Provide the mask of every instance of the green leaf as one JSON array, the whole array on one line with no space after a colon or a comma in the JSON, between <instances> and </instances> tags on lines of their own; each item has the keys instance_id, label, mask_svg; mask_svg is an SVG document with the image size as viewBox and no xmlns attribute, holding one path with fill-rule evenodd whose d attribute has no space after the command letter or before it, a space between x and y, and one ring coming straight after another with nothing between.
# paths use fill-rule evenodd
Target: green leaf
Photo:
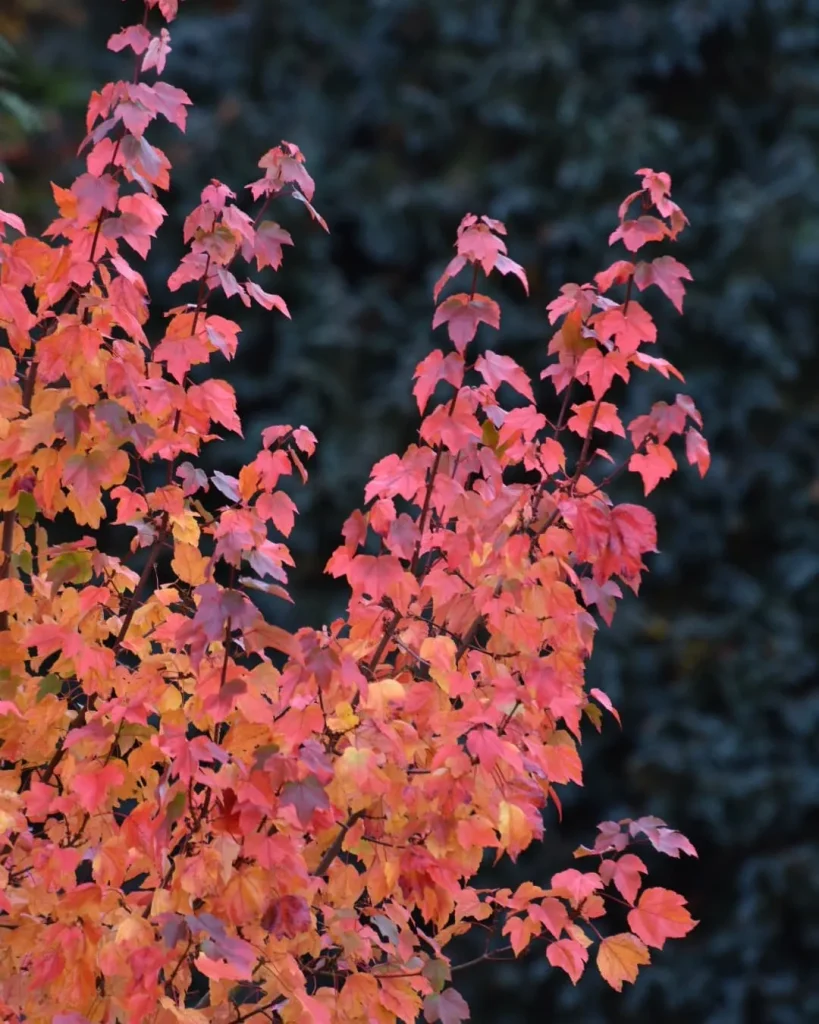
<instances>
[{"instance_id":1,"label":"green leaf","mask_svg":"<svg viewBox=\"0 0 819 1024\"><path fill-rule=\"evenodd\" d=\"M482 427L482 443L491 448L496 448L499 440L499 432L493 423L489 420L485 420Z\"/></svg>"},{"instance_id":2,"label":"green leaf","mask_svg":"<svg viewBox=\"0 0 819 1024\"><path fill-rule=\"evenodd\" d=\"M120 741L131 739L143 742L149 741L152 736L156 734L156 730L146 725L138 723L126 723L122 725L119 731Z\"/></svg>"},{"instance_id":3,"label":"green leaf","mask_svg":"<svg viewBox=\"0 0 819 1024\"><path fill-rule=\"evenodd\" d=\"M602 711L597 705L590 703L583 708L583 712L590 720L598 732L600 732L602 728Z\"/></svg>"},{"instance_id":4,"label":"green leaf","mask_svg":"<svg viewBox=\"0 0 819 1024\"><path fill-rule=\"evenodd\" d=\"M167 804L167 819L169 823L177 820L185 813L187 798L187 793L183 790L179 790Z\"/></svg>"},{"instance_id":5,"label":"green leaf","mask_svg":"<svg viewBox=\"0 0 819 1024\"><path fill-rule=\"evenodd\" d=\"M38 703L44 699L49 694L58 694L61 690L63 681L60 676L54 673L50 673L42 678L40 682L36 699Z\"/></svg>"},{"instance_id":6,"label":"green leaf","mask_svg":"<svg viewBox=\"0 0 819 1024\"><path fill-rule=\"evenodd\" d=\"M79 551L62 553L50 566L47 573L47 579L58 585L71 581L81 584L87 582L92 577L91 558L89 552Z\"/></svg>"},{"instance_id":7,"label":"green leaf","mask_svg":"<svg viewBox=\"0 0 819 1024\"><path fill-rule=\"evenodd\" d=\"M29 526L35 519L37 512L37 504L33 494L27 491L20 491L18 494L17 511L18 519L23 526Z\"/></svg>"},{"instance_id":8,"label":"green leaf","mask_svg":"<svg viewBox=\"0 0 819 1024\"><path fill-rule=\"evenodd\" d=\"M30 576L33 570L33 561L31 551L26 548L12 556L12 564L14 568L21 571Z\"/></svg>"},{"instance_id":9,"label":"green leaf","mask_svg":"<svg viewBox=\"0 0 819 1024\"><path fill-rule=\"evenodd\" d=\"M450 966L440 959L429 959L425 964L421 973L430 983L435 993L440 993L443 989L445 985L451 978L451 971Z\"/></svg>"},{"instance_id":10,"label":"green leaf","mask_svg":"<svg viewBox=\"0 0 819 1024\"><path fill-rule=\"evenodd\" d=\"M271 743L259 747L255 753L254 765L257 770L263 767L268 757L273 755L279 753L280 749L279 745L275 743Z\"/></svg>"}]
</instances>

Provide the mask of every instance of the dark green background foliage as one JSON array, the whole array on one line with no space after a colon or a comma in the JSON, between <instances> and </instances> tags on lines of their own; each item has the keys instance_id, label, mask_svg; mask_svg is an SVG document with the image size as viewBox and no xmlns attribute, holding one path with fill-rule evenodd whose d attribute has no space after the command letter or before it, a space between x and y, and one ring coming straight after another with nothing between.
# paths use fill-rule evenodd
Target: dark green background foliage
<instances>
[{"instance_id":1,"label":"dark green background foliage","mask_svg":"<svg viewBox=\"0 0 819 1024\"><path fill-rule=\"evenodd\" d=\"M610 722L585 744L586 787L566 794L564 823L549 820L546 845L493 874L498 880L548 879L601 819L652 812L688 833L701 852L699 862L660 864L657 879L686 893L701 927L684 943L670 943L632 989L617 997L590 973L576 989L539 956L458 976L477 1021L652 1022L671 1024L800 1024L819 1019L819 846L819 696L817 658L819 555L819 400L818 395L819 149L819 3L814 0L260 0L188 2L174 30L168 80L188 90L196 104L186 137L162 136L175 170L168 222L149 273L158 314L170 300L162 282L181 256L180 223L211 176L239 189L254 176L259 155L285 137L302 147L318 186L316 203L333 230L325 237L294 202L276 211L297 242L280 274L261 283L285 296L295 320L228 308L245 326L240 355L231 367L216 366L237 388L248 439L219 445L212 462L229 473L256 450L259 428L271 422L306 423L321 440L310 483L296 493L302 513L294 538L296 611L274 610L285 624L326 621L343 608L344 596L321 571L348 512L359 503L372 461L411 441L418 422L409 382L415 363L431 348L431 285L449 257L457 223L465 211L486 212L508 222L511 255L527 268L534 296L525 303L513 281L491 283L505 310L501 339L483 337L539 374L550 333L543 308L564 281L586 281L609 261L605 241L638 166L668 170L692 226L674 252L695 274L682 319L656 294L646 300L660 322L661 351L681 368L704 415L715 462L705 482L687 468L650 497L663 546L639 599L627 601L600 640L589 671L624 714L623 734ZM17 90L42 113L49 132L4 149L17 204L35 225L47 216L46 178L69 184L79 117L88 87L130 73L130 62L100 45L108 31L128 22L130 7L106 0L76 0L88 20L73 27L34 16L18 44ZM626 406L627 417L675 391L640 374ZM627 479L614 492L621 501L640 496Z\"/></svg>"}]
</instances>

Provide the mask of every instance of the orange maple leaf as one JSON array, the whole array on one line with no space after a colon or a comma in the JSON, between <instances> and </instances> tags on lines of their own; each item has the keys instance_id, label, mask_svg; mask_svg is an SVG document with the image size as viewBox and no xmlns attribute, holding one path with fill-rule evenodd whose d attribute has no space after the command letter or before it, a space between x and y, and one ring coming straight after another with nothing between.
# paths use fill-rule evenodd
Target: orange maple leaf
<instances>
[{"instance_id":1,"label":"orange maple leaf","mask_svg":"<svg viewBox=\"0 0 819 1024\"><path fill-rule=\"evenodd\" d=\"M639 967L650 963L650 955L644 944L634 935L627 932L607 937L601 943L598 950L596 962L601 975L608 984L618 992L622 991L623 982L633 983L637 978Z\"/></svg>"}]
</instances>

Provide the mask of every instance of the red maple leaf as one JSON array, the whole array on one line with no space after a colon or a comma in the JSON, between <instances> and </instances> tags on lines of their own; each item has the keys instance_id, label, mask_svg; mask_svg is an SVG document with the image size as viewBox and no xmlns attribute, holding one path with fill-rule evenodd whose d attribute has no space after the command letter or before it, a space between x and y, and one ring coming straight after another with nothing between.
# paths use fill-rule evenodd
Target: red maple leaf
<instances>
[{"instance_id":1,"label":"red maple leaf","mask_svg":"<svg viewBox=\"0 0 819 1024\"><path fill-rule=\"evenodd\" d=\"M442 324L447 323L449 336L459 353L463 353L467 345L475 336L479 323L483 322L496 329L500 327L500 309L496 302L486 296L478 294L471 296L465 293L459 293L448 298L436 308L431 327L436 328Z\"/></svg>"},{"instance_id":2,"label":"red maple leaf","mask_svg":"<svg viewBox=\"0 0 819 1024\"><path fill-rule=\"evenodd\" d=\"M265 220L260 223L256 229L252 248L259 271L266 266L271 266L274 270L278 270L281 264L283 255L282 250L283 245L293 245L292 236L276 222Z\"/></svg>"},{"instance_id":3,"label":"red maple leaf","mask_svg":"<svg viewBox=\"0 0 819 1024\"><path fill-rule=\"evenodd\" d=\"M546 955L549 962L553 967L559 967L567 973L573 984L577 983L583 973L588 957L588 950L576 940L569 938L563 938L549 944L546 950Z\"/></svg>"},{"instance_id":4,"label":"red maple leaf","mask_svg":"<svg viewBox=\"0 0 819 1024\"><path fill-rule=\"evenodd\" d=\"M634 272L634 264L630 261L619 260L610 265L605 271L602 271L595 275L595 281L601 293L607 291L615 284L620 284L625 283L630 279Z\"/></svg>"},{"instance_id":5,"label":"red maple leaf","mask_svg":"<svg viewBox=\"0 0 819 1024\"><path fill-rule=\"evenodd\" d=\"M324 788L315 775L311 774L301 781L285 783L279 799L284 806L290 805L294 807L300 824L306 829L309 825L315 812L329 807L329 798Z\"/></svg>"},{"instance_id":6,"label":"red maple leaf","mask_svg":"<svg viewBox=\"0 0 819 1024\"><path fill-rule=\"evenodd\" d=\"M77 178L72 185L70 190L77 200L77 217L82 224L87 224L95 220L103 210L111 212L117 208L119 186L115 178L108 174L104 174L98 177L86 173Z\"/></svg>"},{"instance_id":7,"label":"red maple leaf","mask_svg":"<svg viewBox=\"0 0 819 1024\"><path fill-rule=\"evenodd\" d=\"M399 495L408 500L412 500L424 485L427 473L434 460L434 452L427 447L421 448L411 445L403 457L393 454L386 456L373 466L370 481L365 489L365 501L370 502L377 494L385 497Z\"/></svg>"},{"instance_id":8,"label":"red maple leaf","mask_svg":"<svg viewBox=\"0 0 819 1024\"><path fill-rule=\"evenodd\" d=\"M657 485L660 480L670 477L677 467L677 463L671 451L666 445L647 441L645 454L635 453L629 460L629 469L640 474L643 480L645 495L649 494Z\"/></svg>"},{"instance_id":9,"label":"red maple leaf","mask_svg":"<svg viewBox=\"0 0 819 1024\"><path fill-rule=\"evenodd\" d=\"M614 860L605 859L601 862L600 869L601 876L606 883L613 881L617 889L629 904L633 904L642 883L641 874L647 873L648 869L642 860L634 854L628 853Z\"/></svg>"},{"instance_id":10,"label":"red maple leaf","mask_svg":"<svg viewBox=\"0 0 819 1024\"><path fill-rule=\"evenodd\" d=\"M440 349L435 349L423 360L418 364L414 376L416 383L413 390L421 415L439 382L446 381L457 389L462 385L464 371L464 361L461 353L451 352L446 357Z\"/></svg>"},{"instance_id":11,"label":"red maple leaf","mask_svg":"<svg viewBox=\"0 0 819 1024\"><path fill-rule=\"evenodd\" d=\"M632 835L643 834L647 837L654 848L663 853L676 858L683 852L690 856L697 857L697 853L692 843L681 833L666 826L665 821L653 816L645 816L630 823L629 830Z\"/></svg>"},{"instance_id":12,"label":"red maple leaf","mask_svg":"<svg viewBox=\"0 0 819 1024\"><path fill-rule=\"evenodd\" d=\"M462 1021L470 1019L470 1013L468 1005L460 994L455 989L449 988L438 994L433 994L425 997L423 1005L424 1018L427 1024L434 1024L439 1021L443 1024L458 1024Z\"/></svg>"},{"instance_id":13,"label":"red maple leaf","mask_svg":"<svg viewBox=\"0 0 819 1024\"><path fill-rule=\"evenodd\" d=\"M452 410L442 405L436 408L423 422L420 432L422 438L430 444L443 443L451 452L458 452L471 443L474 439L482 436L482 430L474 413L470 410L465 402L461 402Z\"/></svg>"},{"instance_id":14,"label":"red maple leaf","mask_svg":"<svg viewBox=\"0 0 819 1024\"><path fill-rule=\"evenodd\" d=\"M615 307L593 316L590 320L602 342L614 338L616 347L624 354L630 356L636 352L642 342L654 343L658 334L653 320L640 304L632 300L628 304Z\"/></svg>"},{"instance_id":15,"label":"red maple leaf","mask_svg":"<svg viewBox=\"0 0 819 1024\"><path fill-rule=\"evenodd\" d=\"M266 170L266 176L275 186L280 187L284 184L291 183L296 184L308 201L312 200L315 190L315 183L304 165L305 159L298 146L283 140L280 145L268 151L258 162L258 166Z\"/></svg>"},{"instance_id":16,"label":"red maple leaf","mask_svg":"<svg viewBox=\"0 0 819 1024\"><path fill-rule=\"evenodd\" d=\"M683 313L683 301L685 290L682 280L693 280L692 276L687 267L671 256L664 255L650 262L638 262L634 275L634 279L639 289L643 290L651 284L656 284L667 295L679 312Z\"/></svg>"},{"instance_id":17,"label":"red maple leaf","mask_svg":"<svg viewBox=\"0 0 819 1024\"><path fill-rule=\"evenodd\" d=\"M252 281L246 281L245 288L248 294L267 310L277 309L290 320L292 318L285 301L281 296L266 292L258 285Z\"/></svg>"},{"instance_id":18,"label":"red maple leaf","mask_svg":"<svg viewBox=\"0 0 819 1024\"><path fill-rule=\"evenodd\" d=\"M506 252L506 245L496 232L506 234L506 228L498 221L487 223L488 219L484 217L479 220L472 214L468 214L463 218L458 230L456 243L458 255L471 262L479 263L487 276L494 267L499 255Z\"/></svg>"},{"instance_id":19,"label":"red maple leaf","mask_svg":"<svg viewBox=\"0 0 819 1024\"><path fill-rule=\"evenodd\" d=\"M552 325L563 315L577 311L581 319L585 319L592 310L596 294L595 289L589 284L579 285L572 283L561 286L561 295L548 304L549 321Z\"/></svg>"},{"instance_id":20,"label":"red maple leaf","mask_svg":"<svg viewBox=\"0 0 819 1024\"><path fill-rule=\"evenodd\" d=\"M90 769L79 772L72 778L71 787L78 797L80 804L87 813L92 814L100 809L111 792L123 783L125 775L122 765L112 762L102 766L98 765Z\"/></svg>"},{"instance_id":21,"label":"red maple leaf","mask_svg":"<svg viewBox=\"0 0 819 1024\"><path fill-rule=\"evenodd\" d=\"M581 356L577 364L575 372L578 378L582 378L584 374L588 374L589 384L595 399L601 398L610 388L613 378L617 375L627 382L630 376L628 366L629 358L624 352L617 350L604 353L599 347L595 346L586 350Z\"/></svg>"},{"instance_id":22,"label":"red maple leaf","mask_svg":"<svg viewBox=\"0 0 819 1024\"><path fill-rule=\"evenodd\" d=\"M593 429L614 433L618 436L625 437L625 430L617 412L616 406L608 402L601 402L589 401L572 405L573 416L567 421L566 426L574 432L585 438L589 433L593 422Z\"/></svg>"},{"instance_id":23,"label":"red maple leaf","mask_svg":"<svg viewBox=\"0 0 819 1024\"><path fill-rule=\"evenodd\" d=\"M629 431L635 448L640 446L649 434L653 435L661 444L665 444L672 435L682 433L686 423L686 411L678 404L671 406L664 402L658 402L653 405L650 413L636 418L629 425Z\"/></svg>"},{"instance_id":24,"label":"red maple leaf","mask_svg":"<svg viewBox=\"0 0 819 1024\"><path fill-rule=\"evenodd\" d=\"M292 938L309 930L311 926L311 917L309 905L303 896L287 894L283 896L274 898L268 905L261 919L261 925L268 930L277 938Z\"/></svg>"},{"instance_id":25,"label":"red maple leaf","mask_svg":"<svg viewBox=\"0 0 819 1024\"><path fill-rule=\"evenodd\" d=\"M688 461L691 465L696 465L701 476L704 476L710 465L711 458L707 441L699 431L692 427L689 427L686 433L686 453Z\"/></svg>"},{"instance_id":26,"label":"red maple leaf","mask_svg":"<svg viewBox=\"0 0 819 1024\"><path fill-rule=\"evenodd\" d=\"M483 377L487 384L495 390L503 383L507 383L531 402L535 401L528 375L511 357L496 354L490 350L478 357L475 364L475 368Z\"/></svg>"},{"instance_id":27,"label":"red maple leaf","mask_svg":"<svg viewBox=\"0 0 819 1024\"><path fill-rule=\"evenodd\" d=\"M634 220L626 220L609 236L609 245L613 245L617 240L622 240L626 248L631 252L635 252L648 242L661 241L669 235L669 228L659 219L652 216L642 216Z\"/></svg>"},{"instance_id":28,"label":"red maple leaf","mask_svg":"<svg viewBox=\"0 0 819 1024\"><path fill-rule=\"evenodd\" d=\"M348 575L348 579L355 590L368 595L371 600L378 602L386 595L396 598L408 588L412 591L417 591L417 582L406 570L398 557L390 555L371 556L361 554L352 559Z\"/></svg>"},{"instance_id":29,"label":"red maple leaf","mask_svg":"<svg viewBox=\"0 0 819 1024\"><path fill-rule=\"evenodd\" d=\"M158 74L162 74L165 67L167 56L171 49L170 42L170 35L167 29L162 27L158 35L153 37L150 42L140 68L143 72L154 68Z\"/></svg>"},{"instance_id":30,"label":"red maple leaf","mask_svg":"<svg viewBox=\"0 0 819 1024\"><path fill-rule=\"evenodd\" d=\"M595 872L581 872L576 869L568 869L551 876L551 894L559 896L564 896L570 899L573 906L577 907L590 895L604 886L600 876Z\"/></svg>"},{"instance_id":31,"label":"red maple leaf","mask_svg":"<svg viewBox=\"0 0 819 1024\"><path fill-rule=\"evenodd\" d=\"M628 923L634 933L648 945L662 949L667 938L682 938L695 927L698 922L693 920L685 906L686 900L678 894L667 889L655 887L644 890L636 907L628 913Z\"/></svg>"}]
</instances>

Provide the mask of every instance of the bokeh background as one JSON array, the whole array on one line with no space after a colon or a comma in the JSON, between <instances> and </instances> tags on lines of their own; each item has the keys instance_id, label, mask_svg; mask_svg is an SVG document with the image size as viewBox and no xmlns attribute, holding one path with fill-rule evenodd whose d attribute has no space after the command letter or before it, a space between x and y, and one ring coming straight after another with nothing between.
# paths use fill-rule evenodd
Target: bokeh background
<instances>
[{"instance_id":1,"label":"bokeh background","mask_svg":"<svg viewBox=\"0 0 819 1024\"><path fill-rule=\"evenodd\" d=\"M158 320L171 299L162 284L182 253L180 223L212 176L240 191L262 153L284 137L302 147L317 183L316 205L332 226L326 237L294 202L276 210L297 241L275 283L294 320L232 308L245 330L236 362L215 368L236 386L248 440L221 444L213 462L229 473L256 450L259 428L272 422L306 423L321 440L309 485L296 493L301 515L294 537L296 611L273 609L285 625L326 622L344 607L344 594L321 572L348 512L359 504L371 463L411 440L418 421L409 383L414 364L430 350L431 285L449 257L457 223L467 209L507 221L511 255L527 269L534 295L527 303L506 280L495 289L505 308L500 348L538 376L550 334L543 309L565 281L585 281L607 264L606 238L639 166L668 170L691 225L674 253L694 271L683 319L654 296L663 353L681 368L703 415L715 460L706 481L687 469L649 497L658 518L662 550L638 601L627 601L599 642L589 672L623 712L624 732L611 725L585 743L586 788L565 793L564 822L549 820L546 844L494 873L504 884L563 868L600 819L654 812L688 834L700 850L699 862L666 862L656 878L685 892L700 926L684 943L670 943L630 990L617 997L589 972L576 989L540 955L459 975L476 1023L807 1024L819 1018L819 319L819 1L804 0L187 0L174 30L167 80L187 90L195 102L186 135L153 133L175 166L169 218L149 272ZM104 49L106 35L135 19L132 0L3 0L0 4L0 167L8 178L2 201L36 227L51 219L49 180L70 184L88 89L130 73L130 61ZM669 393L659 379L635 387L628 414ZM616 493L621 500L638 497L627 480Z\"/></svg>"}]
</instances>

